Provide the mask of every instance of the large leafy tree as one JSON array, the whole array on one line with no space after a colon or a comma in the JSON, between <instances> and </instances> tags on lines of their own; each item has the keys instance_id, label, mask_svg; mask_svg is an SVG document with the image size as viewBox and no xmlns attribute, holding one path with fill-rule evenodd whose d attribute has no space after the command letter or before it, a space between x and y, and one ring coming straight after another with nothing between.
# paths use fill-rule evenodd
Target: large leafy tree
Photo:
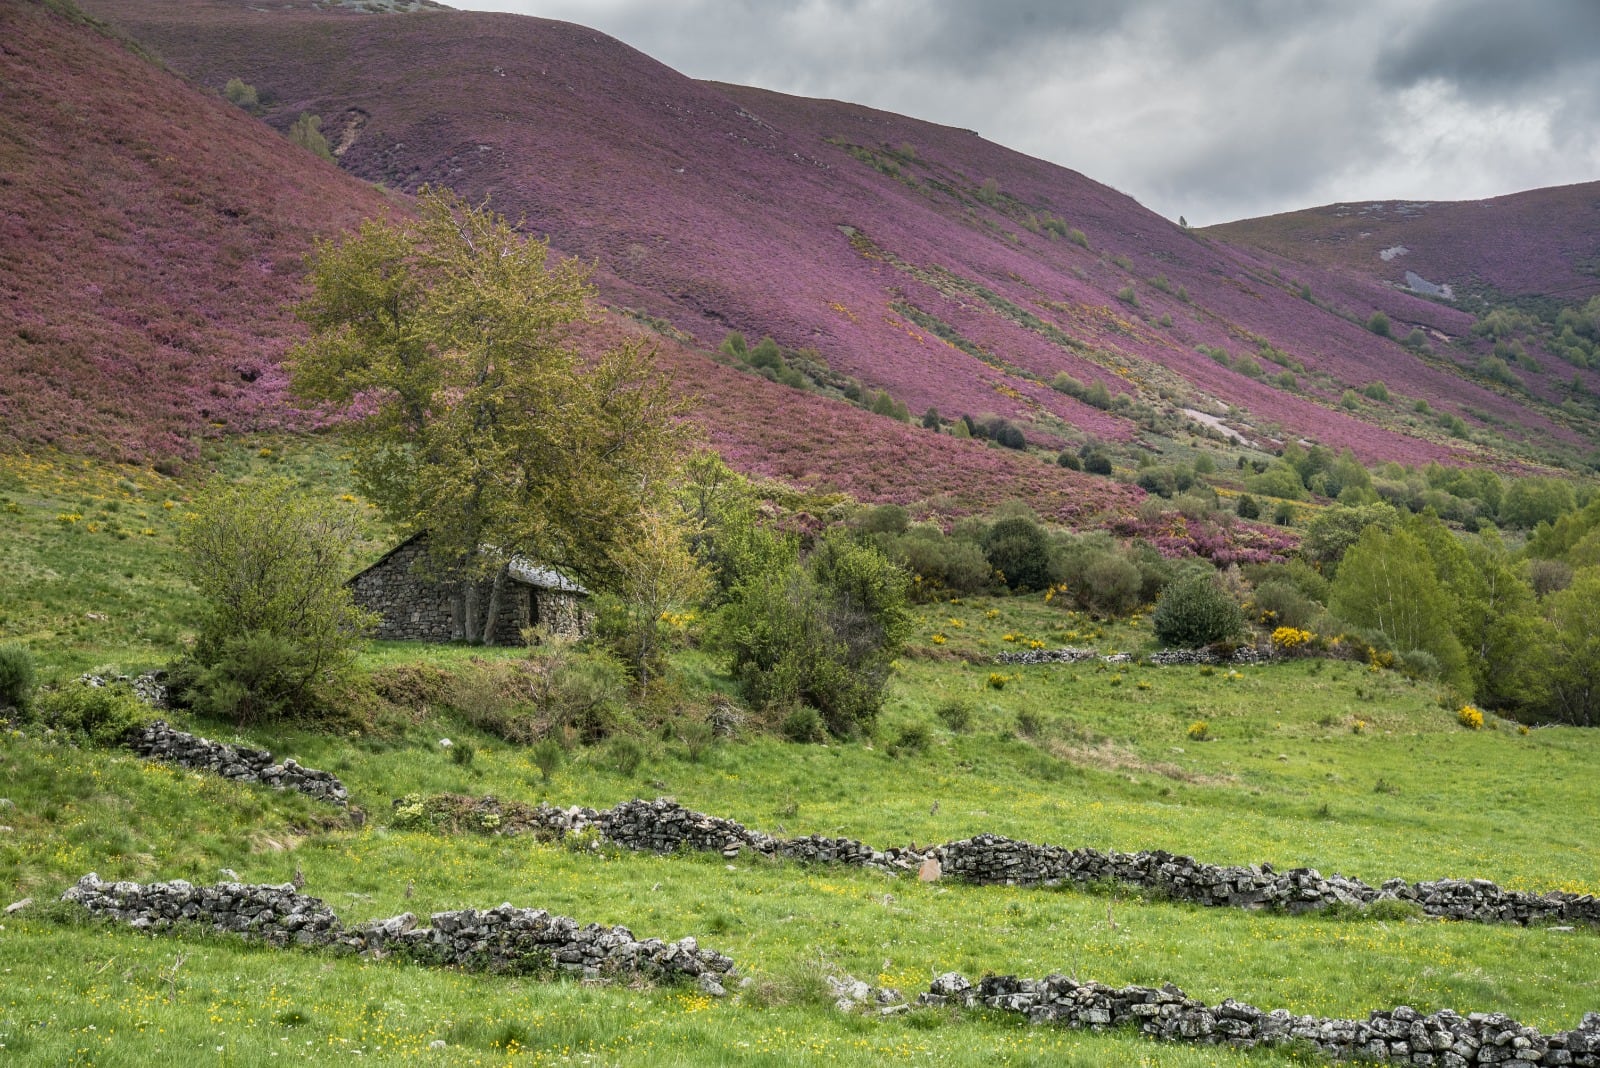
<instances>
[{"instance_id":1,"label":"large leafy tree","mask_svg":"<svg viewBox=\"0 0 1600 1068\"><path fill-rule=\"evenodd\" d=\"M1565 722L1587 726L1600 725L1600 566L1579 571L1568 588L1551 596L1548 608L1555 629L1549 676L1549 709Z\"/></svg>"},{"instance_id":2,"label":"large leafy tree","mask_svg":"<svg viewBox=\"0 0 1600 1068\"><path fill-rule=\"evenodd\" d=\"M1345 554L1332 588L1330 607L1337 616L1382 637L1398 653L1420 650L1436 658L1443 679L1470 696L1474 689L1464 650L1454 630L1457 607L1447 587L1441 582L1426 543L1406 530L1387 532L1375 524L1367 528Z\"/></svg>"},{"instance_id":3,"label":"large leafy tree","mask_svg":"<svg viewBox=\"0 0 1600 1068\"><path fill-rule=\"evenodd\" d=\"M352 415L357 477L362 491L405 530L426 531L437 572L463 580L469 630L490 639L509 557L524 553L599 587L613 584L665 490L687 428L680 418L683 408L654 369L653 352L634 340L587 359L578 352L572 331L592 316L586 269L570 260L552 262L545 243L526 239L500 215L443 191L423 189L415 221L371 220L342 241L319 243L311 260L312 295L298 309L312 336L291 354L292 385L297 395ZM494 577L488 605L480 613L475 591L483 577Z\"/></svg>"}]
</instances>

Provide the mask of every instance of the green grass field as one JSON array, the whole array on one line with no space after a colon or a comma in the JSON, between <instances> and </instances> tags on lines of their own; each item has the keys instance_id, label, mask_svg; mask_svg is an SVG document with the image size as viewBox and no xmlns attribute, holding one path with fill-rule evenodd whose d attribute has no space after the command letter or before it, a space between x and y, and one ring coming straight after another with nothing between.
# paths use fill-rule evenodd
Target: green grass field
<instances>
[{"instance_id":1,"label":"green grass field","mask_svg":"<svg viewBox=\"0 0 1600 1068\"><path fill-rule=\"evenodd\" d=\"M645 757L626 775L611 744L577 749L546 783L529 752L474 730L448 708L389 713L376 731L340 733L281 724L249 731L246 740L340 775L370 819L362 826L315 802L38 737L6 736L0 756L0 905L31 895L36 905L0 919L0 1057L21 1064L264 1064L288 1061L467 1064L1291 1064L1318 1058L1294 1051L1243 1053L1028 1026L978 1013L926 1010L891 1019L842 1016L821 992L821 976L842 973L915 993L940 971L1073 975L1115 984L1176 982L1194 997L1346 1017L1394 1006L1504 1012L1544 1029L1566 1029L1600 1006L1600 931L1251 913L1164 903L1123 888L1015 888L928 884L861 870L698 855L645 856L467 834L453 837L390 828L390 801L408 793L454 792L597 806L657 795L773 833L851 835L881 846L934 843L988 831L1069 846L1173 850L1215 862L1311 866L1367 879L1481 876L1520 889L1600 890L1596 735L1568 728L1465 730L1430 687L1358 664L1307 660L1235 669L1089 664L999 668L988 656L1035 642L1138 652L1151 643L1143 621L1103 625L1032 596L925 606L873 738L824 746L787 744L755 724L702 752L666 726L636 735ZM432 971L407 964L265 949L209 935L149 937L92 924L49 902L78 877L215 881L226 866L248 881L285 882L294 870L347 921L512 902L671 939L689 935L734 957L752 984L721 1001L681 988L555 982ZM193 606L171 567L174 524L189 486L145 474L0 459L0 641L22 641L56 679L102 664L137 669L165 662L181 643ZM223 456L233 472L281 471L340 494L342 465L326 443L267 442ZM478 651L382 645L364 655L374 669L422 658L459 671ZM689 694L727 685L711 655L690 649L675 658L675 684ZM953 700L971 704L971 722L954 731L937 711ZM184 723L210 737L235 738L229 724Z\"/></svg>"}]
</instances>

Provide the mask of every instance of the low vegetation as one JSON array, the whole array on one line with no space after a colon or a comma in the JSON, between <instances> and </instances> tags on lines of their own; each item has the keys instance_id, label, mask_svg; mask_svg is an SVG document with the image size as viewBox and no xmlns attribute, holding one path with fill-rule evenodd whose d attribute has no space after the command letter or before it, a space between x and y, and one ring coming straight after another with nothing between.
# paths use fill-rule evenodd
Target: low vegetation
<instances>
[{"instance_id":1,"label":"low vegetation","mask_svg":"<svg viewBox=\"0 0 1600 1068\"><path fill-rule=\"evenodd\" d=\"M589 1058L608 1063L878 1062L903 1058L965 1063L1149 1059L1157 1064L1296 1063L1294 1054L1151 1048L1134 1036L1084 1036L937 1009L876 1021L836 1013L822 978L844 974L916 992L937 972L1071 973L1108 982L1177 982L1195 996L1355 1017L1382 1005L1505 1011L1546 1029L1571 1027L1593 999L1593 932L1507 929L1355 915L1283 916L1194 910L1119 888L983 888L823 867L690 855L660 857L392 827L391 799L447 793L598 806L657 794L779 834L836 833L884 844L943 841L991 830L1031 841L1187 852L1213 862L1311 866L1369 880L1481 876L1521 889L1600 889L1599 852L1567 814L1592 804L1590 734L1571 727L1522 727L1412 653L1328 622L1361 568L1362 539L1387 528L1410 563L1479 543L1387 513L1330 510L1306 532L1305 559L1228 569L1171 559L1137 541L1056 531L1022 511L936 528L892 507L866 510L810 547L739 525L757 499L732 473L702 461L685 499L702 503L708 605L669 618L648 691L605 644L504 649L370 645L337 717L257 720L241 739L341 776L366 825L305 799L143 763L108 747L137 702L114 686L96 691L70 681L78 670L157 667L207 619L189 586L169 577L170 637L152 645L132 612L58 644L51 597L82 606L118 570L164 576L179 552L184 486L97 483L119 517L151 495L178 504L151 514L157 534L124 539L51 518L75 502L71 468L10 468L7 552L30 574L56 573L26 601L7 598L7 679L36 675L1 753L0 882L37 903L6 919L10 997L0 1041L34 1060L205 1058L356 1050L377 1061ZM197 933L159 940L102 929L44 902L89 869L107 878L215 880L224 867L251 881L285 882L295 873L350 919L512 902L674 937L690 934L734 957L753 983L720 1002L672 986L642 990L429 972L395 963L276 953ZM880 680L868 714L842 720L805 691L766 699L740 688L739 651L711 625L765 567L843 601L811 618L792 600L771 619L803 627L839 624L838 604L870 605L892 559L912 564L907 601L881 601L879 669L845 657L834 670ZM217 456L245 484L287 473L336 506L349 478L324 444L283 440ZM1241 617L1280 655L1268 665L1153 667L1142 656L1168 643L1234 638ZM1580 561L1590 521L1576 511L1529 542L1548 561ZM998 654L1069 646L1132 654L1128 663L995 664ZM238 721L201 708L178 718L203 735L237 739ZM1526 603L1561 626L1556 588ZM1502 565L1520 583L1530 565L1508 555ZM1561 791L1524 789L1529 778L1569 784ZM820 648L867 632L851 623Z\"/></svg>"}]
</instances>

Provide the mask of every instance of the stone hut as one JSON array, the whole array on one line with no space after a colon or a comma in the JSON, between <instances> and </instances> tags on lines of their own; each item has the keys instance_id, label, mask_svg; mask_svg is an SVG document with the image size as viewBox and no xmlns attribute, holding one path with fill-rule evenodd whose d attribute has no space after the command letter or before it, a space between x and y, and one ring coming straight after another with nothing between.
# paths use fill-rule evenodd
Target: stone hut
<instances>
[{"instance_id":1,"label":"stone hut","mask_svg":"<svg viewBox=\"0 0 1600 1068\"><path fill-rule=\"evenodd\" d=\"M378 639L443 642L467 639L468 591L461 582L429 579L419 561L427 550L425 533L407 539L348 581L356 605L379 614L380 621L373 635ZM555 634L574 638L586 636L592 620L586 589L555 571L518 556L511 560L502 590L500 608L493 633L495 644L518 644L525 628L542 625ZM476 604L487 608L493 583L487 578L476 584Z\"/></svg>"}]
</instances>

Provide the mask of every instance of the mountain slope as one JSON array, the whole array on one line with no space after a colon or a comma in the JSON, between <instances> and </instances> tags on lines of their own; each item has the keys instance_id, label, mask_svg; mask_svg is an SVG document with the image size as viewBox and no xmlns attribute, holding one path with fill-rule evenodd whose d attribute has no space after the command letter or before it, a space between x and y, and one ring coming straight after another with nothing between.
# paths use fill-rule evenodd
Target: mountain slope
<instances>
[{"instance_id":1,"label":"mountain slope","mask_svg":"<svg viewBox=\"0 0 1600 1068\"><path fill-rule=\"evenodd\" d=\"M0 4L0 424L7 440L117 458L184 457L208 427L240 432L302 421L284 407L277 359L299 328L287 308L299 291L302 260L315 235L345 228L386 208L387 198L289 144L246 114L202 94L92 27L31 3Z\"/></svg>"},{"instance_id":2,"label":"mountain slope","mask_svg":"<svg viewBox=\"0 0 1600 1068\"><path fill-rule=\"evenodd\" d=\"M517 16L456 12L368 15L298 3L262 9L222 0L90 0L181 70L214 89L238 76L261 90L270 121L284 128L303 110L321 115L346 171L407 189L432 181L492 202L567 253L595 261L602 294L713 347L729 328L816 350L830 365L923 411L992 413L1023 422L1034 440L1139 439L1152 425L1129 410L1098 410L1048 387L1057 372L1105 385L1175 421L1182 406L1224 413L1260 441L1301 436L1375 460L1479 459L1482 454L1408 411L1418 400L1491 434L1576 452L1589 449L1589 426L1554 411L1560 380L1534 376L1527 394L1462 374L1458 360L1410 351L1361 328L1373 311L1386 312L1400 337L1416 326L1442 344L1469 332L1471 316L1367 280L1185 232L1098 183L959 131L851 105L689 80L616 41L582 27ZM1344 392L1382 378L1405 402L1346 411ZM1262 366L1258 353L1275 354L1287 371Z\"/></svg>"},{"instance_id":3,"label":"mountain slope","mask_svg":"<svg viewBox=\"0 0 1600 1068\"><path fill-rule=\"evenodd\" d=\"M1413 288L1431 296L1435 288L1448 286L1457 297L1550 298L1581 301L1600 293L1600 181L1467 202L1378 202L1338 204L1210 227L1206 232L1236 243L1259 247L1288 258L1323 264L1362 274L1387 285Z\"/></svg>"},{"instance_id":4,"label":"mountain slope","mask_svg":"<svg viewBox=\"0 0 1600 1068\"><path fill-rule=\"evenodd\" d=\"M409 198L384 194L286 141L263 123L151 64L89 20L26 2L0 6L0 391L0 447L47 448L130 461L180 463L209 435L311 425L314 419L288 406L280 358L303 330L290 310L303 293L303 260L314 239L343 232L364 217L408 211ZM695 397L707 438L744 470L815 488L907 503L941 495L952 507L981 508L1024 494L1045 514L1065 521L1132 507L1139 491L969 442L959 442L718 365L702 353L660 337L663 366ZM597 324L587 341L607 345L640 328L617 318Z\"/></svg>"}]
</instances>

